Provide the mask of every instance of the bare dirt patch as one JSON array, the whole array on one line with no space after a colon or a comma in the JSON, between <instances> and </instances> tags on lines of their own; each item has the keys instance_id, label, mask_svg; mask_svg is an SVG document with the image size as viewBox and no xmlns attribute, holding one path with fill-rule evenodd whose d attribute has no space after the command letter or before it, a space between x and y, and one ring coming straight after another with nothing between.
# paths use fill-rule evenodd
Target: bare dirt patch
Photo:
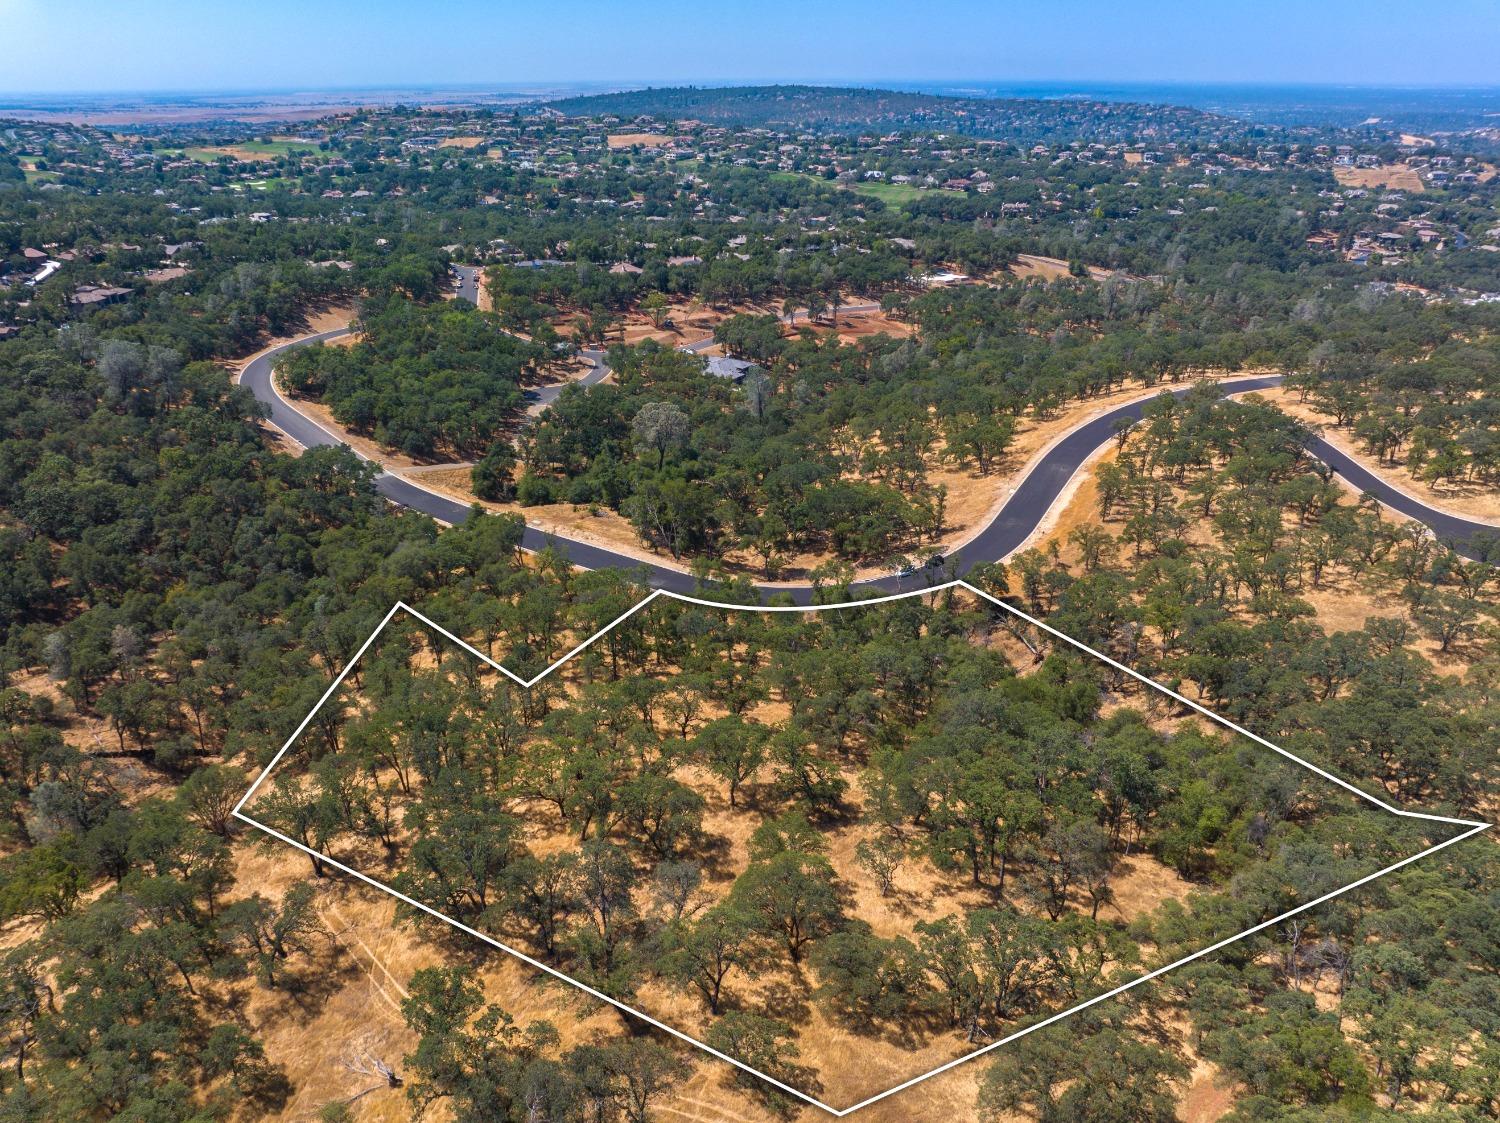
<instances>
[{"instance_id":1,"label":"bare dirt patch","mask_svg":"<svg viewBox=\"0 0 1500 1123\"><path fill-rule=\"evenodd\" d=\"M612 151L636 146L647 147L662 147L674 143L671 137L661 134L640 132L612 134L607 137L608 146Z\"/></svg>"},{"instance_id":2,"label":"bare dirt patch","mask_svg":"<svg viewBox=\"0 0 1500 1123\"><path fill-rule=\"evenodd\" d=\"M1017 254L1017 261L1008 267L1009 274L1020 279L1040 279L1046 281L1086 279L1074 276L1071 272L1070 263L1063 259L1031 254ZM1087 266L1088 280L1103 280L1113 275L1113 271L1097 266Z\"/></svg>"},{"instance_id":3,"label":"bare dirt patch","mask_svg":"<svg viewBox=\"0 0 1500 1123\"><path fill-rule=\"evenodd\" d=\"M449 148L470 149L476 148L486 143L486 138L479 136L455 136L448 138L442 142L441 147Z\"/></svg>"},{"instance_id":4,"label":"bare dirt patch","mask_svg":"<svg viewBox=\"0 0 1500 1123\"><path fill-rule=\"evenodd\" d=\"M1332 170L1338 184L1348 187L1370 188L1385 187L1419 194L1425 188L1417 171L1404 164L1391 164L1372 168L1355 168L1337 167Z\"/></svg>"},{"instance_id":5,"label":"bare dirt patch","mask_svg":"<svg viewBox=\"0 0 1500 1123\"><path fill-rule=\"evenodd\" d=\"M1224 1084L1219 1069L1210 1062L1201 1060L1192 1068L1187 1089L1178 1104L1178 1118L1185 1123L1214 1123L1229 1113L1234 1108L1235 1100L1233 1088Z\"/></svg>"},{"instance_id":6,"label":"bare dirt patch","mask_svg":"<svg viewBox=\"0 0 1500 1123\"><path fill-rule=\"evenodd\" d=\"M899 338L915 337L918 329L914 322L899 319L878 310L853 312L840 312L835 329L830 318L809 324L805 321L798 322L797 328L807 326L820 334L836 331L841 342L851 345L880 334Z\"/></svg>"},{"instance_id":7,"label":"bare dirt patch","mask_svg":"<svg viewBox=\"0 0 1500 1123\"><path fill-rule=\"evenodd\" d=\"M727 306L711 306L696 300L673 299L661 315L662 326L658 327L649 314L638 309L624 314L616 340L633 345L650 339L665 346L680 347L699 343L711 339L718 324L736 314L761 315L779 314L779 308L768 304L746 303ZM556 320L554 325L562 335L572 332L572 316ZM723 349L711 347L699 354L721 354Z\"/></svg>"}]
</instances>

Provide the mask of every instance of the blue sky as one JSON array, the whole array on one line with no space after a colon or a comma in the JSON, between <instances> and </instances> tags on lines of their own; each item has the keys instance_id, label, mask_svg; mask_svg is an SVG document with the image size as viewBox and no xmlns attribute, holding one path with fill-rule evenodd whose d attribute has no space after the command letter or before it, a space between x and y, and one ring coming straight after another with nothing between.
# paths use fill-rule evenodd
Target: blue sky
<instances>
[{"instance_id":1,"label":"blue sky","mask_svg":"<svg viewBox=\"0 0 1500 1123\"><path fill-rule=\"evenodd\" d=\"M234 0L0 0L0 88L9 92L323 88L423 84L501 83L777 80L1058 80L1475 85L1500 85L1500 0L1244 0L798 0L530 0Z\"/></svg>"}]
</instances>

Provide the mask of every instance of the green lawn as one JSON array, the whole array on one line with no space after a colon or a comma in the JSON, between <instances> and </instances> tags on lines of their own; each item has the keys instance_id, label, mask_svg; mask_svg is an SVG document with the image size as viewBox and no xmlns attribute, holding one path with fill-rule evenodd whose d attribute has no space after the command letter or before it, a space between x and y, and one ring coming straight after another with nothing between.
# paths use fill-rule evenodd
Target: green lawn
<instances>
[{"instance_id":1,"label":"green lawn","mask_svg":"<svg viewBox=\"0 0 1500 1123\"><path fill-rule=\"evenodd\" d=\"M267 141L253 140L228 145L207 147L190 147L181 151L184 156L200 162L212 163L224 156L236 156L243 159L259 157L276 158L295 153L314 153L318 151L316 144L292 140L277 140Z\"/></svg>"},{"instance_id":2,"label":"green lawn","mask_svg":"<svg viewBox=\"0 0 1500 1123\"><path fill-rule=\"evenodd\" d=\"M910 184L898 184L875 181L864 181L849 188L856 193L880 199L889 206L902 207L927 195L962 196L964 192L941 188L922 189Z\"/></svg>"},{"instance_id":3,"label":"green lawn","mask_svg":"<svg viewBox=\"0 0 1500 1123\"><path fill-rule=\"evenodd\" d=\"M805 173L787 172L773 172L771 178L783 181L802 181L817 183L871 197L880 199L889 206L902 207L927 195L935 194L955 196L964 193L940 188L922 189L909 184L897 184L875 181L864 181L851 185L841 184Z\"/></svg>"}]
</instances>

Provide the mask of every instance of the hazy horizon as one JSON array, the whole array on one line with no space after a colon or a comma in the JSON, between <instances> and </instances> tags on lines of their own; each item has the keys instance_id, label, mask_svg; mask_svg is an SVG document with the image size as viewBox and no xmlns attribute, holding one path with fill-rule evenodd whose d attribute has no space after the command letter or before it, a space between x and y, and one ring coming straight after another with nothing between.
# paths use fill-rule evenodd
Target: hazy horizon
<instances>
[{"instance_id":1,"label":"hazy horizon","mask_svg":"<svg viewBox=\"0 0 1500 1123\"><path fill-rule=\"evenodd\" d=\"M4 92L25 97L349 92L409 88L702 85L797 81L881 85L941 82L1202 84L1488 90L1499 82L1494 61L1500 16L1491 0L1459 0L1425 9L1371 0L1329 0L1312 8L1291 0L1211 10L1189 0L1146 0L1122 5L1101 0L1056 0L1047 4L949 0L924 7L919 16L895 0L832 0L815 8L778 0L710 6L667 0L646 9L597 0L562 0L550 6L469 0L421 10L390 0L328 0L315 6L274 0L255 6L164 0L128 11L104 0L59 5L36 0L0 0L0 16L9 38Z\"/></svg>"},{"instance_id":2,"label":"hazy horizon","mask_svg":"<svg viewBox=\"0 0 1500 1123\"><path fill-rule=\"evenodd\" d=\"M626 78L582 81L566 78L540 79L517 82L495 81L446 82L421 80L332 85L299 84L185 87L106 87L46 90L0 87L0 98L45 99L123 97L223 97L361 94L382 92L487 93L502 95L550 94L556 91L581 92L609 92L653 88L724 88L779 85L804 85L817 87L940 91L947 96L1001 96L986 91L1001 86L1042 90L1056 86L1050 96L1068 96L1061 91L1071 88L1090 94L1104 89L1259 90L1278 92L1301 90L1391 92L1500 94L1500 82L1424 83L1302 81L1218 81L1165 78L1041 78L1011 82L994 76L861 78L857 77L812 78L790 76L774 78L742 77Z\"/></svg>"}]
</instances>

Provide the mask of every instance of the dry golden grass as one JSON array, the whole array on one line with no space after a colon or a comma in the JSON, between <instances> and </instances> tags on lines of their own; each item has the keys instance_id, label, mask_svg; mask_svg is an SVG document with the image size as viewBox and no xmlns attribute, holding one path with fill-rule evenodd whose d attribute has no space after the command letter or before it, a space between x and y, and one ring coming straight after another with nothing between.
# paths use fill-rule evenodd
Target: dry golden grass
<instances>
[{"instance_id":1,"label":"dry golden grass","mask_svg":"<svg viewBox=\"0 0 1500 1123\"><path fill-rule=\"evenodd\" d=\"M445 139L440 147L464 149L473 149L485 143L485 138L480 136L455 136Z\"/></svg>"},{"instance_id":2,"label":"dry golden grass","mask_svg":"<svg viewBox=\"0 0 1500 1123\"><path fill-rule=\"evenodd\" d=\"M1294 594L1314 608L1314 621L1327 632L1361 630L1369 619L1405 616L1404 605L1380 579L1369 575L1357 580L1336 570L1329 570L1320 588L1302 587ZM1046 552L1055 547L1060 558L1077 572L1080 551L1067 539L1073 528L1087 524L1099 526L1117 534L1119 522L1102 519L1093 471L1095 465L1088 465L1071 496L1050 514L1050 529L1027 544ZM1442 653L1436 640L1417 636L1409 647L1433 664L1440 673L1457 676L1466 673L1481 653L1477 645L1456 644L1449 653ZM1208 524L1194 519L1181 535L1190 545L1219 547L1220 542ZM1382 507L1382 517L1396 523L1407 521ZM1130 548L1121 544L1118 558L1129 561ZM1115 457L1113 449L1095 463ZM1180 502L1186 493L1178 491L1175 498Z\"/></svg>"},{"instance_id":3,"label":"dry golden grass","mask_svg":"<svg viewBox=\"0 0 1500 1123\"><path fill-rule=\"evenodd\" d=\"M608 147L612 150L616 150L628 148L635 146L648 147L660 147L672 144L672 138L666 135L641 132L630 133L610 134L607 139Z\"/></svg>"},{"instance_id":4,"label":"dry golden grass","mask_svg":"<svg viewBox=\"0 0 1500 1123\"><path fill-rule=\"evenodd\" d=\"M748 977L743 971L730 977L726 1002L732 1008L765 1009L794 1025L801 1063L818 1073L825 1102L844 1104L861 1099L972 1050L962 1034L938 1023L887 1028L874 1035L842 1024L811 998L818 979L810 964L795 965L777 953ZM885 836L877 823L862 820L867 800L857 765L850 763L841 771L848 788L845 816L820 825L829 860L849 893L848 912L869 924L878 936L915 938L915 923L995 905L998 899L991 886L974 886L966 872L938 869L912 846L888 896L854 858L859 841ZM731 808L724 783L697 765L683 765L673 775L705 797L705 881L697 907L722 899L748 864L751 832L783 808L761 775L745 785L738 806ZM430 960L429 953L412 947L422 933L389 927L392 917L380 911L363 912L358 900L326 897L322 908L369 1004L396 1008L409 973ZM1123 858L1112 904L1101 911L1101 919L1124 924L1154 909L1167 899L1183 900L1193 887L1144 854ZM689 1034L702 1035L712 1019L695 993L652 980L642 986L636 1005ZM484 976L488 993L521 1021L549 1015L549 995L523 983L530 969L506 962ZM537 855L571 851L579 842L552 805L530 801L507 806L523 820L527 847ZM339 857L385 881L396 872L379 848L365 847L357 854L339 851ZM750 716L769 724L785 723L791 712L786 702L773 699L754 707ZM594 1027L617 1028L618 1018L606 1010L581 1031L564 1030L564 1044L585 1040ZM635 892L637 907L646 915L657 907L645 878ZM252 884L279 888L278 873L250 868ZM1008 884L1008 899L1020 904L1019 886L1031 874L1016 868ZM973 1074L953 1082L972 1103ZM291 857L291 878L306 876L301 858ZM580 686L566 666L562 671L569 693ZM722 715L711 708L697 718L700 724ZM584 1014L563 1012L569 1028ZM857 760L863 750L856 742L850 759ZM900 1113L889 1118L926 1118ZM1074 906L1086 907L1078 894Z\"/></svg>"},{"instance_id":5,"label":"dry golden grass","mask_svg":"<svg viewBox=\"0 0 1500 1123\"><path fill-rule=\"evenodd\" d=\"M1349 187L1376 188L1383 187L1401 190L1411 193L1421 193L1425 188L1417 171L1404 164L1392 164L1371 168L1355 168L1337 167L1332 170L1338 184Z\"/></svg>"},{"instance_id":6,"label":"dry golden grass","mask_svg":"<svg viewBox=\"0 0 1500 1123\"><path fill-rule=\"evenodd\" d=\"M414 938L415 932L395 926L394 900L385 894L342 879L329 879L319 884L318 912L330 935L312 956L298 956L287 967L294 977L274 991L249 980L236 984L226 999L255 1030L271 1059L285 1069L295 1093L281 1111L267 1117L286 1122L311 1119L325 1103L356 1097L357 1119L392 1123L409 1118L409 1108L403 1090L386 1088L379 1076L351 1071L347 1063L366 1052L403 1071L402 1057L417 1044L400 1013L399 1003L412 972L442 961L437 949ZM257 891L276 899L308 876L309 866L305 858L289 849L269 851L241 846L235 865L237 896Z\"/></svg>"},{"instance_id":7,"label":"dry golden grass","mask_svg":"<svg viewBox=\"0 0 1500 1123\"><path fill-rule=\"evenodd\" d=\"M397 924L394 899L374 889L335 875L319 883L318 912L330 934L312 957L296 957L291 966L298 984L270 992L248 981L215 993L214 1002L245 1020L265 1045L268 1057L285 1068L295 1093L283 1109L258 1116L276 1123L307 1123L327 1102L348 1101L359 1123L405 1123L412 1115L405 1088L389 1089L379 1077L352 1071L347 1064L362 1054L376 1055L405 1076L404 1058L417 1044L398 1009L412 975L422 967L466 965L483 984L487 1000L502 1005L521 1025L545 1019L559 1030L562 1048L621 1037L628 1031L624 1017L606 1004L541 980L536 971L460 935L449 940L436 927ZM761 1123L776 1117L736 1079L732 1068L696 1050L685 1049L691 1074L655 1109L663 1118L711 1123ZM964 1066L861 1112L861 1118L884 1123L946 1123L971 1117L983 1064ZM276 898L308 875L307 861L293 852L240 848L235 895L255 890ZM844 1050L844 1067L857 1072L866 1067L867 1047L834 1029L820 1051ZM897 1067L901 1053L888 1047L877 1063L902 1074L871 1090L887 1087L911 1072ZM822 1123L827 1114L810 1107L792 1112L797 1123ZM693 1000L663 993L662 997L686 1004L680 1024L688 1028ZM434 1121L451 1118L440 1103L423 1117ZM830 1085L822 1098L838 1104L838 1090Z\"/></svg>"},{"instance_id":8,"label":"dry golden grass","mask_svg":"<svg viewBox=\"0 0 1500 1123\"><path fill-rule=\"evenodd\" d=\"M1017 261L1007 268L1008 273L1016 278L1027 279L1035 278L1047 281L1080 279L1072 276L1069 264L1066 260L1034 254L1017 254ZM1088 280L1103 280L1113 275L1113 271L1097 266L1088 266Z\"/></svg>"},{"instance_id":9,"label":"dry golden grass","mask_svg":"<svg viewBox=\"0 0 1500 1123\"><path fill-rule=\"evenodd\" d=\"M119 737L107 719L92 713L80 712L44 669L31 669L14 673L9 680L9 686L51 701L54 706L54 720L58 723L63 741L100 764L114 787L127 803L134 805L152 796L170 793L173 785L156 772L147 768L134 756L121 754ZM129 750L139 748L133 740L126 743Z\"/></svg>"},{"instance_id":10,"label":"dry golden grass","mask_svg":"<svg viewBox=\"0 0 1500 1123\"><path fill-rule=\"evenodd\" d=\"M1353 437L1349 429L1334 426L1330 418L1300 400L1300 392L1283 386L1256 394L1291 416L1315 426L1323 438L1370 471L1425 503L1458 515L1500 524L1500 490L1482 483L1460 480L1432 484L1414 476L1404 461L1394 464L1376 462Z\"/></svg>"}]
</instances>

